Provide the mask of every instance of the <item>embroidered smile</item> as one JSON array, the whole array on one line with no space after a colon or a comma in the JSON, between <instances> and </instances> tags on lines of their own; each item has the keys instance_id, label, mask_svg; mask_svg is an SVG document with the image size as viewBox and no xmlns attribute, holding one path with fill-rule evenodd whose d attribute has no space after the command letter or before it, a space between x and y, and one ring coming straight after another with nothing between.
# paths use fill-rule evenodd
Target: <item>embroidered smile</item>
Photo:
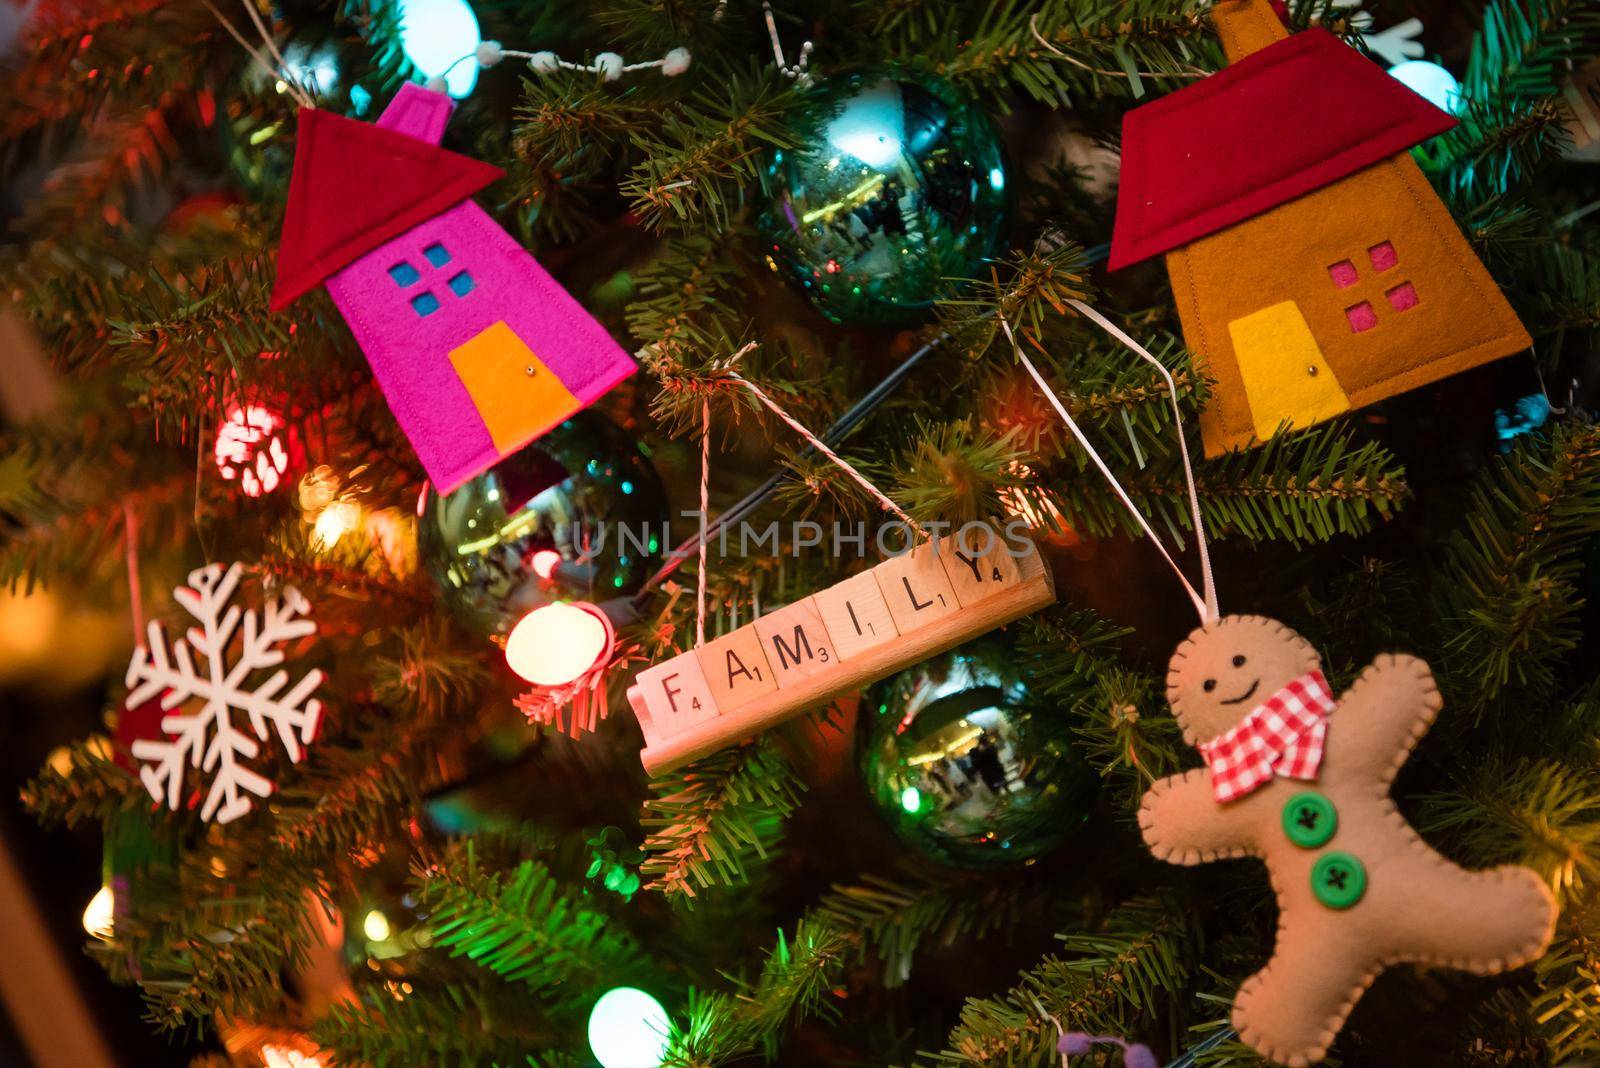
<instances>
[{"instance_id":1,"label":"embroidered smile","mask_svg":"<svg viewBox=\"0 0 1600 1068\"><path fill-rule=\"evenodd\" d=\"M1235 705L1243 702L1251 697L1256 691L1259 685L1259 679L1256 679L1244 693L1235 698L1221 701L1220 703L1224 705Z\"/></svg>"}]
</instances>

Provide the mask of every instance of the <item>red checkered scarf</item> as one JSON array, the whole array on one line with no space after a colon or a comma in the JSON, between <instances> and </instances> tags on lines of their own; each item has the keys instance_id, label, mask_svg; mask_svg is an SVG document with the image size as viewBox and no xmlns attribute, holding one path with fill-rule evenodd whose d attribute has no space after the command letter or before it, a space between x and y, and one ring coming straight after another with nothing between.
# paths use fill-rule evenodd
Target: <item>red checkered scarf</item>
<instances>
[{"instance_id":1,"label":"red checkered scarf","mask_svg":"<svg viewBox=\"0 0 1600 1068\"><path fill-rule=\"evenodd\" d=\"M1211 771L1215 800L1225 802L1250 793L1277 775L1298 780L1315 780L1323 754L1328 717L1336 703L1321 670L1315 670L1289 683L1251 711L1240 723L1215 739L1198 746Z\"/></svg>"}]
</instances>

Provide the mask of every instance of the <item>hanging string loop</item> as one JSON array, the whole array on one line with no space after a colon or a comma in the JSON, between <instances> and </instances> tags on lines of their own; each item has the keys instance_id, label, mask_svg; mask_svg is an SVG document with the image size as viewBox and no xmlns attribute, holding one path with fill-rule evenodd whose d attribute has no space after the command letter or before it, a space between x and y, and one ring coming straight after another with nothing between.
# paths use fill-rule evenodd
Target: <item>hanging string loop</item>
<instances>
[{"instance_id":1,"label":"hanging string loop","mask_svg":"<svg viewBox=\"0 0 1600 1068\"><path fill-rule=\"evenodd\" d=\"M1184 433L1175 380L1163 364L1136 341L1090 306L1078 299L1068 299L1066 303L1157 370L1166 383L1186 481L1186 486L1201 567L1201 590L1196 590L1140 510L1022 348L1003 312L999 313L999 322L1017 358L1110 486L1122 505L1134 519L1177 577L1204 623L1214 622L1221 617L1202 513L1198 498L1193 468Z\"/></svg>"}]
</instances>

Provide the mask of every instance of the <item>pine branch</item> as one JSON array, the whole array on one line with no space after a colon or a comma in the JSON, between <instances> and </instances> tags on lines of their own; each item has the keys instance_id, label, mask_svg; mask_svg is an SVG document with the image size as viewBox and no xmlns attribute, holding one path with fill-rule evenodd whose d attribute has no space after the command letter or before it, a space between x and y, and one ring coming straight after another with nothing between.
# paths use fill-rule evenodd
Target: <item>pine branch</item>
<instances>
[{"instance_id":1,"label":"pine branch","mask_svg":"<svg viewBox=\"0 0 1600 1068\"><path fill-rule=\"evenodd\" d=\"M551 1047L553 1034L530 1018L525 992L501 982L479 980L415 987L412 993L380 987L369 987L358 1004L338 1003L312 1027L312 1036L319 1046L335 1055L338 1063L380 1068L416 1068L422 1064L442 1068L478 1068L485 1065L532 1068L581 1068L583 1058Z\"/></svg>"},{"instance_id":2,"label":"pine branch","mask_svg":"<svg viewBox=\"0 0 1600 1068\"><path fill-rule=\"evenodd\" d=\"M1476 714L1516 693L1548 697L1556 684L1560 664L1580 640L1578 583L1586 541L1600 531L1600 427L1558 424L1548 444L1528 444L1492 461L1471 487L1466 515L1441 547L1438 573L1432 583L1445 652L1440 679L1448 700Z\"/></svg>"},{"instance_id":3,"label":"pine branch","mask_svg":"<svg viewBox=\"0 0 1600 1068\"><path fill-rule=\"evenodd\" d=\"M52 761L20 791L22 803L41 823L74 829L89 824L108 824L121 813L150 808L148 795L139 780L113 761L110 744L103 736L73 743L69 748L65 770Z\"/></svg>"},{"instance_id":4,"label":"pine branch","mask_svg":"<svg viewBox=\"0 0 1600 1068\"><path fill-rule=\"evenodd\" d=\"M675 899L694 898L698 889L737 885L744 880L746 865L757 858L765 858L777 842L784 821L797 805L803 787L790 762L770 733L742 746L722 750L658 781L653 788L656 796L646 802L642 825L649 831L643 847L650 856L639 869L647 887Z\"/></svg>"},{"instance_id":5,"label":"pine branch","mask_svg":"<svg viewBox=\"0 0 1600 1068\"><path fill-rule=\"evenodd\" d=\"M1593 933L1600 925L1600 904L1592 894L1575 907L1569 905L1559 924L1556 940L1548 952L1533 965L1539 988L1528 1007L1546 1043L1551 1063L1574 1063L1585 1055L1600 1052L1600 945Z\"/></svg>"},{"instance_id":6,"label":"pine branch","mask_svg":"<svg viewBox=\"0 0 1600 1068\"><path fill-rule=\"evenodd\" d=\"M1134 0L1087 5L1066 0L1038 4L1014 0L981 6L975 25L942 28L944 32L924 42L939 73L994 94L1014 89L1052 106L1065 106L1074 91L1094 95L1126 92L1139 99L1150 84L1172 89L1219 66L1209 25L1197 4Z\"/></svg>"},{"instance_id":7,"label":"pine branch","mask_svg":"<svg viewBox=\"0 0 1600 1068\"><path fill-rule=\"evenodd\" d=\"M1600 47L1600 13L1580 0L1493 0L1485 5L1482 27L1474 39L1461 89L1468 99L1481 102L1512 98L1529 99L1555 94L1571 66L1588 61Z\"/></svg>"},{"instance_id":8,"label":"pine branch","mask_svg":"<svg viewBox=\"0 0 1600 1068\"><path fill-rule=\"evenodd\" d=\"M968 999L944 1050L929 1055L934 1065L1041 1065L1056 1054L1057 1027L1098 1033L1127 1034L1150 1030L1150 1017L1172 1006L1172 991L1180 989L1198 967L1196 937L1183 910L1174 903L1142 902L1121 906L1100 933L1060 935L1066 956L1048 955L1003 996Z\"/></svg>"},{"instance_id":9,"label":"pine branch","mask_svg":"<svg viewBox=\"0 0 1600 1068\"><path fill-rule=\"evenodd\" d=\"M481 657L448 649L439 628L426 626L401 631L399 658L377 657L371 689L381 708L362 708L355 717L358 728L345 739L322 738L298 773L276 794L274 842L278 847L308 863L358 851L401 823L419 807L423 794L439 782L452 756L472 734L466 730L482 713L477 699L489 677Z\"/></svg>"},{"instance_id":10,"label":"pine branch","mask_svg":"<svg viewBox=\"0 0 1600 1068\"><path fill-rule=\"evenodd\" d=\"M1090 611L1058 608L1028 618L1019 649L1027 665L1033 694L1059 704L1074 720L1074 734L1102 778L1112 781L1121 791L1124 811L1135 811L1143 793L1155 779L1177 770L1189 757L1174 719L1159 713L1164 700L1158 680L1124 667L1116 654L1120 640L1132 631L1103 620Z\"/></svg>"},{"instance_id":11,"label":"pine branch","mask_svg":"<svg viewBox=\"0 0 1600 1068\"><path fill-rule=\"evenodd\" d=\"M998 881L975 875L955 875L943 869L913 869L895 878L866 875L859 884L834 886L807 915L814 924L851 938L857 949L853 963L873 958L881 964L883 985L893 988L907 982L920 955L965 939L980 939L994 932L1014 927L1023 916L1051 907L1051 898L1040 894L1041 886L1026 873Z\"/></svg>"},{"instance_id":12,"label":"pine branch","mask_svg":"<svg viewBox=\"0 0 1600 1068\"><path fill-rule=\"evenodd\" d=\"M752 73L734 74L713 89L699 90L667 114L658 133L643 136L635 143L643 158L619 186L647 226L660 230L671 224L724 229L744 199L746 187L757 179L769 152L796 147L795 137L784 124L796 93L793 85L765 68Z\"/></svg>"},{"instance_id":13,"label":"pine branch","mask_svg":"<svg viewBox=\"0 0 1600 1068\"><path fill-rule=\"evenodd\" d=\"M895 496L915 519L948 521L956 530L965 524L1006 514L1007 504L1033 492L1033 480L1028 476L1023 451L1015 446L1016 430L996 436L965 418L934 424L917 423L911 448L894 462L887 483L898 487Z\"/></svg>"},{"instance_id":14,"label":"pine branch","mask_svg":"<svg viewBox=\"0 0 1600 1068\"><path fill-rule=\"evenodd\" d=\"M1209 537L1237 536L1251 541L1282 540L1298 545L1368 532L1379 519L1389 519L1411 496L1403 471L1388 451L1372 441L1357 445L1349 425L1337 421L1297 433L1280 435L1255 450L1233 452L1195 464L1196 485ZM1046 468L1039 479L1047 498L1079 533L1101 536L1115 532L1137 535L1139 530L1079 450L1070 466ZM1192 523L1183 469L1173 453L1140 469L1112 468L1154 527L1180 541Z\"/></svg>"},{"instance_id":15,"label":"pine branch","mask_svg":"<svg viewBox=\"0 0 1600 1068\"><path fill-rule=\"evenodd\" d=\"M1573 769L1548 760L1523 760L1504 767L1492 762L1454 790L1429 794L1422 799L1421 829L1449 834L1464 853L1467 864L1474 868L1509 862L1533 867L1564 899L1593 892L1600 873L1600 780L1588 769Z\"/></svg>"},{"instance_id":16,"label":"pine branch","mask_svg":"<svg viewBox=\"0 0 1600 1068\"><path fill-rule=\"evenodd\" d=\"M420 905L427 913L432 945L459 957L467 957L508 982L519 983L554 1004L572 1006L592 998L596 992L643 974L643 963L632 938L616 929L608 916L583 904L579 895L560 886L543 864L527 859L505 871L494 871L479 862L475 843L469 839L463 846L413 872L413 885Z\"/></svg>"},{"instance_id":17,"label":"pine branch","mask_svg":"<svg viewBox=\"0 0 1600 1068\"><path fill-rule=\"evenodd\" d=\"M281 1002L283 973L304 966L307 949L317 937L311 924L308 903L317 890L317 873L274 855L257 834L240 829L228 841L184 853L174 867L144 870L118 916L112 940L91 944L91 951L117 982L139 981L146 1001L148 1019L161 1030L198 1030L219 1013L230 1018L254 1016Z\"/></svg>"}]
</instances>

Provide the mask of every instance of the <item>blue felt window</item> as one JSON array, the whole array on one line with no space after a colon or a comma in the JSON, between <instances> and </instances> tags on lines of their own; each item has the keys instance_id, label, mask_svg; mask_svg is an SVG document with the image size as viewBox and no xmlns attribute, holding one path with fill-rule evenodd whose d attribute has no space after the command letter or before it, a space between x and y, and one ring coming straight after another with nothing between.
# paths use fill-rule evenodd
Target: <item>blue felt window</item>
<instances>
[{"instance_id":1,"label":"blue felt window","mask_svg":"<svg viewBox=\"0 0 1600 1068\"><path fill-rule=\"evenodd\" d=\"M402 287L410 286L420 280L420 275L416 268L410 264L402 261L389 268L388 272L395 283Z\"/></svg>"},{"instance_id":2,"label":"blue felt window","mask_svg":"<svg viewBox=\"0 0 1600 1068\"><path fill-rule=\"evenodd\" d=\"M436 243L425 248L423 254L433 267L441 267L451 262L451 256L442 244Z\"/></svg>"},{"instance_id":3,"label":"blue felt window","mask_svg":"<svg viewBox=\"0 0 1600 1068\"><path fill-rule=\"evenodd\" d=\"M475 281L468 272L463 271L451 278L448 284L453 293L460 298L469 294L475 287Z\"/></svg>"},{"instance_id":4,"label":"blue felt window","mask_svg":"<svg viewBox=\"0 0 1600 1068\"><path fill-rule=\"evenodd\" d=\"M411 305L419 317L426 317L439 309L440 303L433 293L425 291L410 300Z\"/></svg>"}]
</instances>

